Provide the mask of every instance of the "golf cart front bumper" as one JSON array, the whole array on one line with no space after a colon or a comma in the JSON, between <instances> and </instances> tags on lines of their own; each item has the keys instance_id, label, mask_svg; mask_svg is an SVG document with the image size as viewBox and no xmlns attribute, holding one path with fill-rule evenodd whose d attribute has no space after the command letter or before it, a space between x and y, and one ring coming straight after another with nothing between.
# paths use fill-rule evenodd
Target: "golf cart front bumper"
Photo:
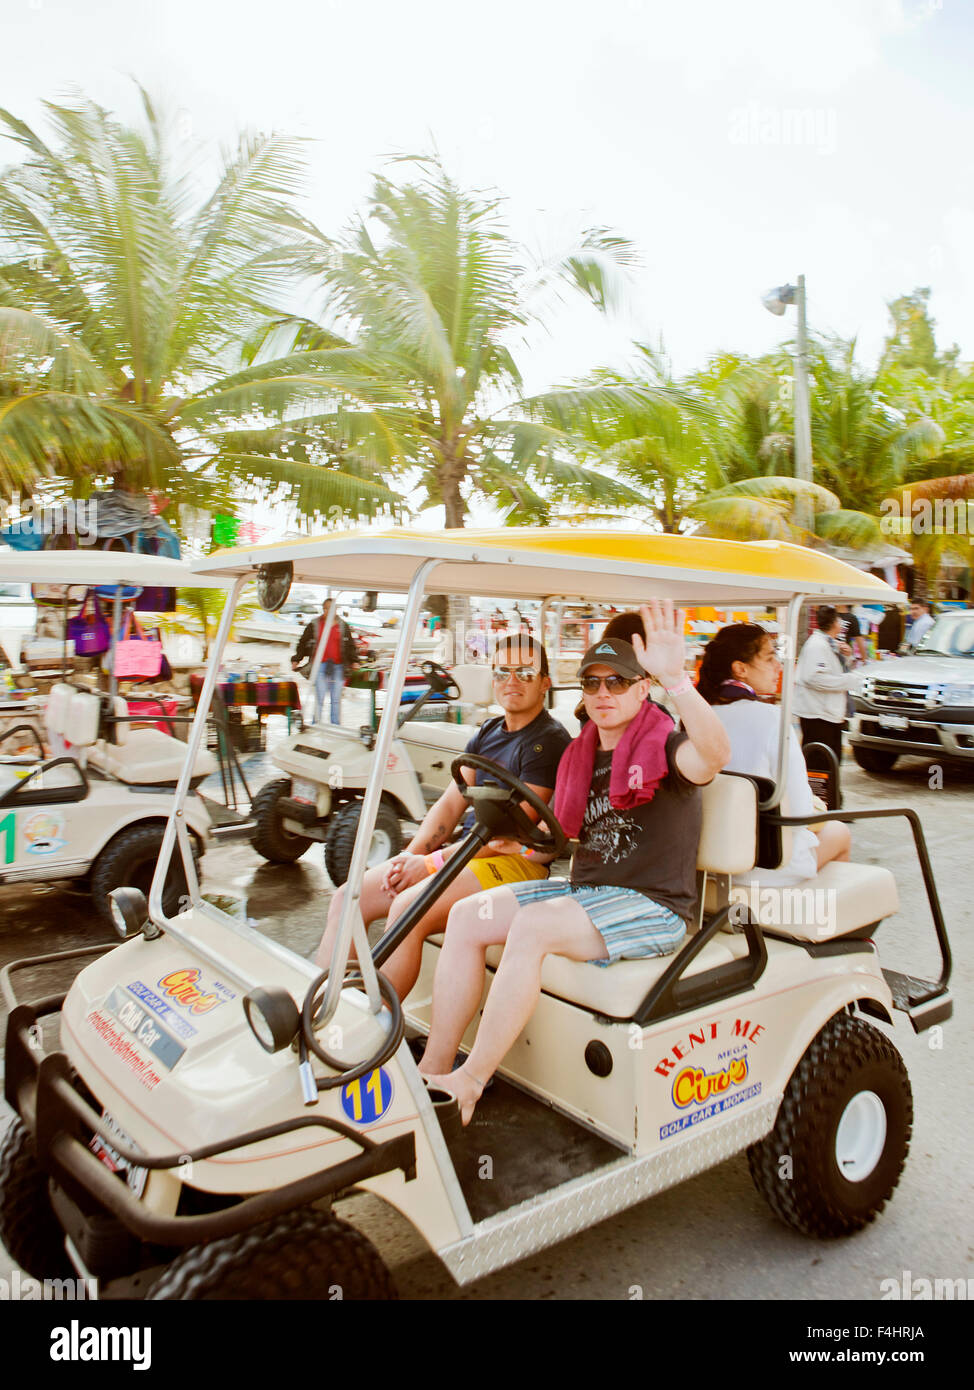
<instances>
[{"instance_id":1,"label":"golf cart front bumper","mask_svg":"<svg viewBox=\"0 0 974 1390\"><path fill-rule=\"evenodd\" d=\"M13 1005L7 1022L5 1097L31 1134L38 1162L51 1180L51 1202L91 1274L110 1278L144 1264L138 1242L157 1248L179 1248L240 1233L281 1214L334 1195L380 1174L401 1170L406 1181L414 1179L416 1170L415 1136L410 1132L379 1143L333 1119L312 1114L237 1136L193 1153L152 1156L128 1150L108 1125L63 1051L44 1051L40 1019L60 1011L66 996L62 994L22 1005L13 1001L8 979L13 970L63 958L64 953L9 965L3 973L4 993ZM285 1132L315 1126L331 1129L358 1144L361 1153L303 1178L203 1213L169 1215L153 1210L128 1187L124 1173L113 1172L90 1148L96 1134L128 1165L146 1170L177 1170L189 1159L200 1159L247 1146Z\"/></svg>"}]
</instances>

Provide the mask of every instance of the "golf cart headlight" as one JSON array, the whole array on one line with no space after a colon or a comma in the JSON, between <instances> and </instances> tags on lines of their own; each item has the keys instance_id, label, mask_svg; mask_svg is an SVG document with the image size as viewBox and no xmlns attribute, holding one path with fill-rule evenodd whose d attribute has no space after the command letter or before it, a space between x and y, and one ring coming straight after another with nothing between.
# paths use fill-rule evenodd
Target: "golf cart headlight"
<instances>
[{"instance_id":1,"label":"golf cart headlight","mask_svg":"<svg viewBox=\"0 0 974 1390\"><path fill-rule=\"evenodd\" d=\"M273 1053L288 1047L296 1036L300 1026L300 1016L294 1000L286 990L255 988L243 999L243 1007L250 1028L258 1042L267 1052Z\"/></svg>"},{"instance_id":2,"label":"golf cart headlight","mask_svg":"<svg viewBox=\"0 0 974 1390\"><path fill-rule=\"evenodd\" d=\"M953 705L957 706L970 705L974 706L974 683L952 683L944 686L942 696L942 704L947 705Z\"/></svg>"},{"instance_id":3,"label":"golf cart headlight","mask_svg":"<svg viewBox=\"0 0 974 1390\"><path fill-rule=\"evenodd\" d=\"M123 940L142 931L149 917L147 901L143 893L139 890L132 887L121 887L111 891L108 896L113 923L118 934Z\"/></svg>"}]
</instances>

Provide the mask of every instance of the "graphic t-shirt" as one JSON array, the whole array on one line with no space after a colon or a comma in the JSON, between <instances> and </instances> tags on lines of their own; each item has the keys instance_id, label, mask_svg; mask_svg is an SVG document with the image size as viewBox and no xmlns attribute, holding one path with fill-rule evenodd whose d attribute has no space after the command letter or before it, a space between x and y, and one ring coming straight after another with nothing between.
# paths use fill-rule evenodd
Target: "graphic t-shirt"
<instances>
[{"instance_id":1,"label":"graphic t-shirt","mask_svg":"<svg viewBox=\"0 0 974 1390\"><path fill-rule=\"evenodd\" d=\"M689 923L694 919L697 899L696 865L702 817L701 787L686 780L675 765L675 753L688 735L677 730L667 736L666 753L669 772L659 785L652 800L627 811L611 807L609 792L612 752L598 750L577 852L572 863L571 884L601 885L633 888L668 908Z\"/></svg>"},{"instance_id":2,"label":"graphic t-shirt","mask_svg":"<svg viewBox=\"0 0 974 1390\"><path fill-rule=\"evenodd\" d=\"M554 788L558 764L571 739L568 731L543 708L532 722L520 730L512 732L507 729L504 715L488 719L469 742L464 752L491 759L507 769L520 780L534 786ZM491 780L482 770L476 770L475 785L483 785ZM470 811L464 821L464 828L469 829L475 818Z\"/></svg>"}]
</instances>

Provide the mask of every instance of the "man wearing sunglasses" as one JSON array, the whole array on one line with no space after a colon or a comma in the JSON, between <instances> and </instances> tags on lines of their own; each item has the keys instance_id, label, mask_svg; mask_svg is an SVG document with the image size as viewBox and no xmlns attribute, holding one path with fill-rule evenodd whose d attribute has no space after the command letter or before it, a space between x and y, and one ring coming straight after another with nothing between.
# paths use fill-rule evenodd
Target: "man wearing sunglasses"
<instances>
[{"instance_id":1,"label":"man wearing sunglasses","mask_svg":"<svg viewBox=\"0 0 974 1390\"><path fill-rule=\"evenodd\" d=\"M492 666L494 697L505 713L486 721L469 742L464 752L488 758L507 768L547 802L553 794L558 763L571 737L544 707L544 697L551 684L545 648L530 636L512 634L498 639ZM390 927L454 851L448 842L468 810L460 790L451 781L404 852L364 873L360 901L365 926L385 917ZM411 989L419 973L424 938L444 929L451 906L461 899L504 884L548 878L548 861L510 841L492 841L458 876L382 967L402 999ZM328 922L316 957L320 966L327 966L340 922L345 888L338 889L329 904ZM478 770L475 783L481 785L490 778ZM468 784L475 782L473 770L463 769Z\"/></svg>"}]
</instances>

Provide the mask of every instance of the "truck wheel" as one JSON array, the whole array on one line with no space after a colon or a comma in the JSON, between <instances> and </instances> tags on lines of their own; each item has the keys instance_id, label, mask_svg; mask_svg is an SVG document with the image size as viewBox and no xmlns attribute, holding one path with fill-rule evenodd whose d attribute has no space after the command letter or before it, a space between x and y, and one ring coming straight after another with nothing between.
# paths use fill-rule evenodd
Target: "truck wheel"
<instances>
[{"instance_id":1,"label":"truck wheel","mask_svg":"<svg viewBox=\"0 0 974 1390\"><path fill-rule=\"evenodd\" d=\"M325 867L332 882L337 888L347 881L363 802L356 800L346 804L332 818L325 841ZM365 867L373 867L400 853L403 846L403 837L399 818L388 802L380 802Z\"/></svg>"},{"instance_id":2,"label":"truck wheel","mask_svg":"<svg viewBox=\"0 0 974 1390\"><path fill-rule=\"evenodd\" d=\"M281 798L290 795L291 785L290 778L275 779L259 789L252 803L252 814L257 823L252 842L257 852L271 863L293 863L305 853L312 843L312 839L289 832L283 825L283 818L279 804Z\"/></svg>"},{"instance_id":3,"label":"truck wheel","mask_svg":"<svg viewBox=\"0 0 974 1390\"><path fill-rule=\"evenodd\" d=\"M7 1131L0 1149L0 1239L13 1260L37 1280L69 1278L75 1273L64 1247L64 1233L52 1209L48 1194L48 1180L35 1155L30 1133L22 1122L17 1118Z\"/></svg>"},{"instance_id":4,"label":"truck wheel","mask_svg":"<svg viewBox=\"0 0 974 1390\"><path fill-rule=\"evenodd\" d=\"M887 773L891 771L898 760L898 754L885 750L856 745L852 745L852 751L854 759L859 766L868 772L877 773Z\"/></svg>"},{"instance_id":5,"label":"truck wheel","mask_svg":"<svg viewBox=\"0 0 974 1390\"><path fill-rule=\"evenodd\" d=\"M163 825L133 825L116 835L101 853L91 873L91 894L96 910L105 923L114 925L107 894L116 888L128 885L137 888L148 898L165 832ZM174 851L163 896L163 907L167 916L174 916L180 909L180 900L188 894L188 888L177 845ZM193 834L194 860L198 865L200 855Z\"/></svg>"},{"instance_id":6,"label":"truck wheel","mask_svg":"<svg viewBox=\"0 0 974 1390\"><path fill-rule=\"evenodd\" d=\"M827 1238L848 1234L864 1227L880 1212L897 1185L909 1147L913 1113L911 1089L905 1066L896 1048L880 1030L858 1018L839 1013L828 1022L811 1043L788 1083L772 1133L747 1151L752 1178L779 1219L810 1236Z\"/></svg>"},{"instance_id":7,"label":"truck wheel","mask_svg":"<svg viewBox=\"0 0 974 1390\"><path fill-rule=\"evenodd\" d=\"M194 1247L177 1257L147 1297L153 1301L220 1300L396 1300L396 1287L386 1266L372 1244L349 1224L314 1208L303 1208L286 1214L242 1234Z\"/></svg>"}]
</instances>

